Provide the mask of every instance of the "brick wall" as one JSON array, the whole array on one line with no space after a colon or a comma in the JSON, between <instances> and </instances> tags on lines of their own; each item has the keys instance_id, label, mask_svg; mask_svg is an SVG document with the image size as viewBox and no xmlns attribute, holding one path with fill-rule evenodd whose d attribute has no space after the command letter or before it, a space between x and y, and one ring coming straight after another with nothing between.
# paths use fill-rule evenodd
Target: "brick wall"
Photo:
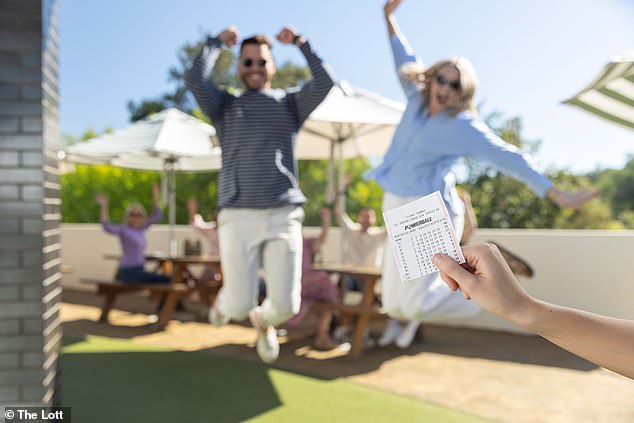
<instances>
[{"instance_id":1,"label":"brick wall","mask_svg":"<svg viewBox=\"0 0 634 423\"><path fill-rule=\"evenodd\" d=\"M59 268L60 242L59 188L56 155L58 146L58 65L57 0L0 0L0 405L35 404L54 405L58 403L58 351L61 339L61 328L59 322L59 301L61 292Z\"/></svg>"}]
</instances>

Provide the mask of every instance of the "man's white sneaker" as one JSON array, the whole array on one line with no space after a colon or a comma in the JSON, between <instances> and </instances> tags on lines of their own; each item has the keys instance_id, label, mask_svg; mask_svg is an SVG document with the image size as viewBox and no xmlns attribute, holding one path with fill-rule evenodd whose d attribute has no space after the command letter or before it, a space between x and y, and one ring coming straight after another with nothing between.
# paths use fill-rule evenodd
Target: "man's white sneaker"
<instances>
[{"instance_id":1,"label":"man's white sneaker","mask_svg":"<svg viewBox=\"0 0 634 423\"><path fill-rule=\"evenodd\" d=\"M401 333L402 330L399 322L393 319L389 319L386 328L384 332L378 341L378 346L384 347L394 343Z\"/></svg>"},{"instance_id":2,"label":"man's white sneaker","mask_svg":"<svg viewBox=\"0 0 634 423\"><path fill-rule=\"evenodd\" d=\"M273 326L269 326L265 329L263 329L263 323L258 308L254 308L249 313L249 318L257 334L256 349L258 355L263 362L269 364L275 362L279 356L279 344L276 331Z\"/></svg>"}]
</instances>

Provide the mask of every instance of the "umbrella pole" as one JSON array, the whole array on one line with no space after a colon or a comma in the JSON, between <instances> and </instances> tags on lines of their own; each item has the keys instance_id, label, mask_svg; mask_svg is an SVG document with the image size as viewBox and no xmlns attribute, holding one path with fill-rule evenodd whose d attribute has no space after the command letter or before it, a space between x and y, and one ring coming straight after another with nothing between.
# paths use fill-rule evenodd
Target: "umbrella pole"
<instances>
[{"instance_id":1,"label":"umbrella pole","mask_svg":"<svg viewBox=\"0 0 634 423\"><path fill-rule=\"evenodd\" d=\"M167 175L168 189L168 211L169 233L169 256L176 256L178 248L174 230L175 226L175 177L174 162L169 160L165 162L165 167Z\"/></svg>"},{"instance_id":2,"label":"umbrella pole","mask_svg":"<svg viewBox=\"0 0 634 423\"><path fill-rule=\"evenodd\" d=\"M331 140L330 145L330 157L328 171L328 176L326 196L326 203L330 205L334 203L336 193L335 188L336 181L335 180L335 166L334 162L335 152L335 147L336 141Z\"/></svg>"}]
</instances>

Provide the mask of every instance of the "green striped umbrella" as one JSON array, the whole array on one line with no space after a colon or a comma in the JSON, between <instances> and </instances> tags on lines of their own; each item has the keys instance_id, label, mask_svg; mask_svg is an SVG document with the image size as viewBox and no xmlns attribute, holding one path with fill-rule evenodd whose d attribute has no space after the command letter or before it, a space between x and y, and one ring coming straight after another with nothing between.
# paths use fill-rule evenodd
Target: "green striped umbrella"
<instances>
[{"instance_id":1,"label":"green striped umbrella","mask_svg":"<svg viewBox=\"0 0 634 423\"><path fill-rule=\"evenodd\" d=\"M564 101L564 103L572 105L615 123L622 125L634 131L634 52L623 57L616 58L610 63L606 65L595 80L572 98Z\"/></svg>"}]
</instances>

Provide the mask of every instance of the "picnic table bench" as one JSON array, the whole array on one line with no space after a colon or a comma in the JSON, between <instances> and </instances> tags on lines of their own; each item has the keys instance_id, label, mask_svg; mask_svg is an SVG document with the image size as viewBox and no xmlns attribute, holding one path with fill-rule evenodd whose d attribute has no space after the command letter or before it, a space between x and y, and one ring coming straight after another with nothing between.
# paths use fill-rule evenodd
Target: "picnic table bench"
<instances>
[{"instance_id":1,"label":"picnic table bench","mask_svg":"<svg viewBox=\"0 0 634 423\"><path fill-rule=\"evenodd\" d=\"M164 299L164 303L159 315L158 323L159 327L165 327L171 318L174 311L179 300L183 298L189 294L192 289L185 284L145 284L139 283L131 284L109 279L82 278L81 283L91 284L97 286L97 294L105 296L105 300L102 309L100 321L107 322L109 314L114 305L116 299L119 294L124 294L145 291L151 294L162 296Z\"/></svg>"}]
</instances>

